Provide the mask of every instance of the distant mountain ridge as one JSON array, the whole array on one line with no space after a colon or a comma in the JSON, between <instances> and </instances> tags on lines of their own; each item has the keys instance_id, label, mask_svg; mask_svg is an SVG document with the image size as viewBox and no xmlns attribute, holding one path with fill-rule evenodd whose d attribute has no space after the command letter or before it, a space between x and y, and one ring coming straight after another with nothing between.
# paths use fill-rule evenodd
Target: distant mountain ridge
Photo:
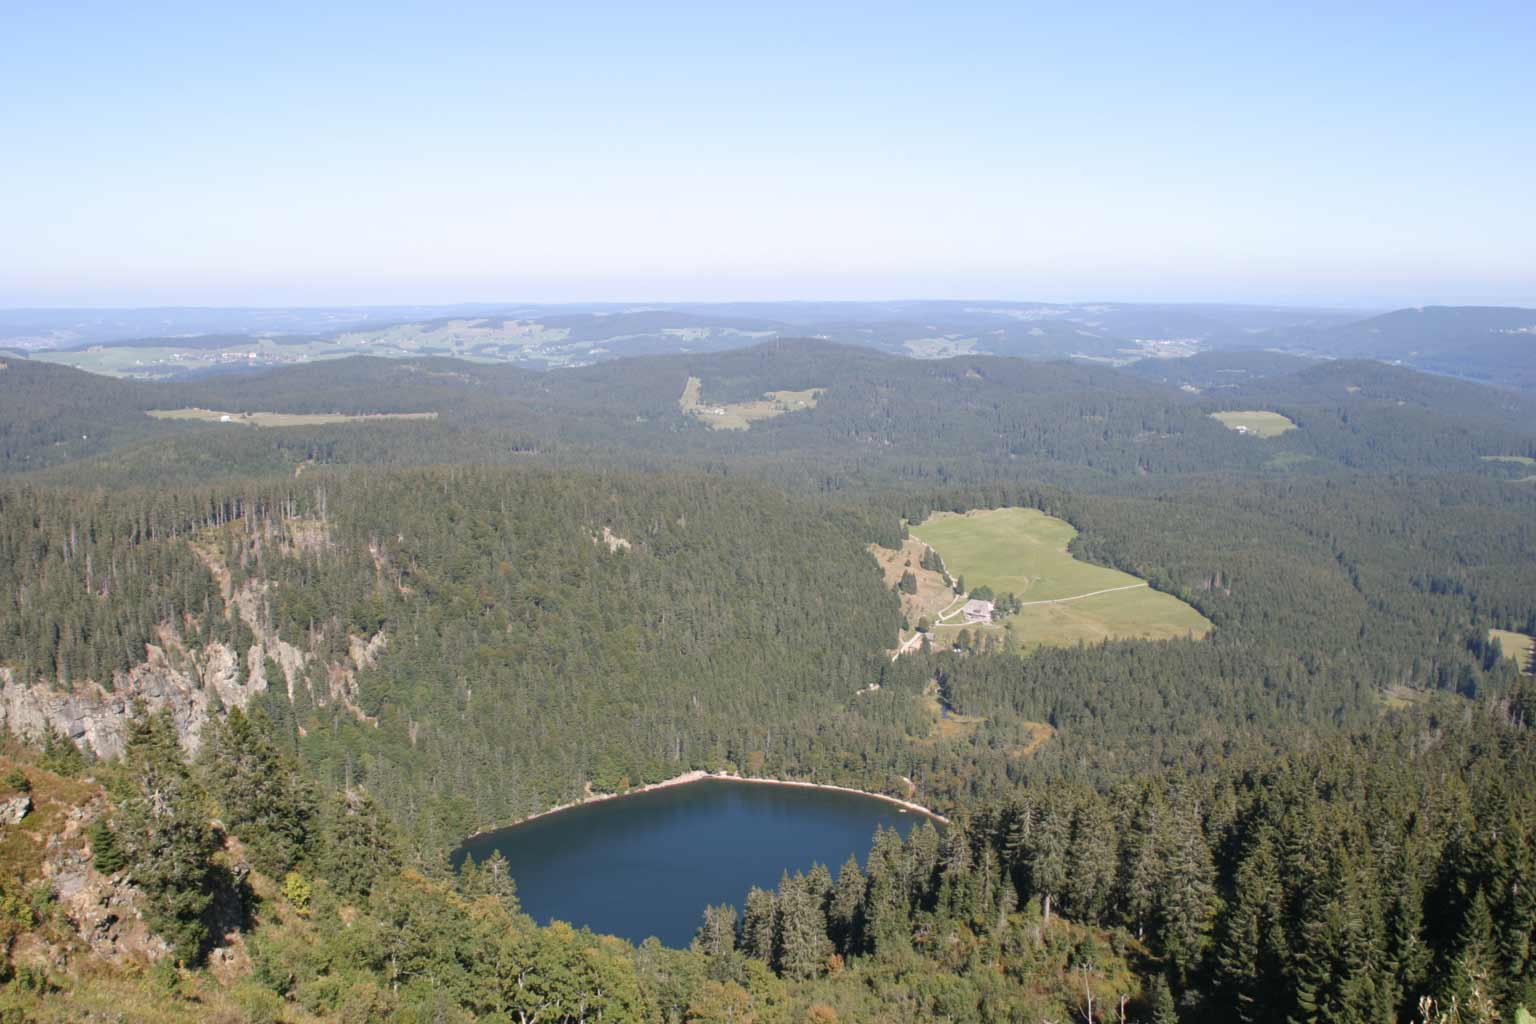
<instances>
[{"instance_id":1,"label":"distant mountain ridge","mask_svg":"<svg viewBox=\"0 0 1536 1024\"><path fill-rule=\"evenodd\" d=\"M919 358L994 355L1039 359L1075 359L1117 366L1216 353L1267 352L1314 358L1368 358L1521 390L1536 389L1536 310L1513 307L1427 307L1367 315L1358 311L1234 305L950 301L778 302L280 310L0 311L0 346L29 351L34 357L111 375L149 379L189 378L215 372L266 368L358 355L404 358L439 356L544 369L585 365L617 358L726 351L776 339L807 337ZM112 336L142 325L225 328Z\"/></svg>"}]
</instances>

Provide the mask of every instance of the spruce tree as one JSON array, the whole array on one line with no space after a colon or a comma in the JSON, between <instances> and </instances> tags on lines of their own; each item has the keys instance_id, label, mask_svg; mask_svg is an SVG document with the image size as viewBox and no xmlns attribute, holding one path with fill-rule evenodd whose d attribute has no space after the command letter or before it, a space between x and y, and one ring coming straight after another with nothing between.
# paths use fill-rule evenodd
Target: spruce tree
<instances>
[{"instance_id":1,"label":"spruce tree","mask_svg":"<svg viewBox=\"0 0 1536 1024\"><path fill-rule=\"evenodd\" d=\"M1157 892L1159 935L1160 943L1181 985L1186 984L1190 975L1198 966L1205 952L1217 906L1214 871L1209 848L1202 833L1198 809L1190 809L1176 815L1166 871Z\"/></svg>"},{"instance_id":2,"label":"spruce tree","mask_svg":"<svg viewBox=\"0 0 1536 1024\"><path fill-rule=\"evenodd\" d=\"M864 912L866 944L877 953L887 953L904 947L910 942L909 919L909 885L904 867L905 853L899 832L881 827L877 828L867 866L868 884Z\"/></svg>"},{"instance_id":3,"label":"spruce tree","mask_svg":"<svg viewBox=\"0 0 1536 1024\"><path fill-rule=\"evenodd\" d=\"M749 891L746 898L742 922L741 939L742 950L750 957L770 964L774 961L776 949L777 917L776 900L772 892L754 886Z\"/></svg>"},{"instance_id":4,"label":"spruce tree","mask_svg":"<svg viewBox=\"0 0 1536 1024\"><path fill-rule=\"evenodd\" d=\"M1039 899L1044 924L1049 925L1053 908L1059 905L1060 897L1067 885L1070 853L1070 812L1062 807L1054 805L1046 808L1032 834L1028 847L1028 868L1027 875L1032 895Z\"/></svg>"},{"instance_id":5,"label":"spruce tree","mask_svg":"<svg viewBox=\"0 0 1536 1024\"><path fill-rule=\"evenodd\" d=\"M270 739L270 724L259 710L248 716L238 708L232 708L222 723L208 723L198 761L206 787L217 802L225 827L245 843L256 867L271 876L278 878L297 862L305 847L314 817L313 797L295 769L282 757Z\"/></svg>"},{"instance_id":6,"label":"spruce tree","mask_svg":"<svg viewBox=\"0 0 1536 1024\"><path fill-rule=\"evenodd\" d=\"M838 873L829 905L829 928L837 948L845 957L859 953L861 947L862 911L867 886L867 882L856 858L851 854Z\"/></svg>"},{"instance_id":7,"label":"spruce tree","mask_svg":"<svg viewBox=\"0 0 1536 1024\"><path fill-rule=\"evenodd\" d=\"M693 947L708 957L721 957L733 951L735 947L737 912L734 906L726 905L708 905L704 910L702 924L694 939Z\"/></svg>"},{"instance_id":8,"label":"spruce tree","mask_svg":"<svg viewBox=\"0 0 1536 1024\"><path fill-rule=\"evenodd\" d=\"M780 928L778 964L781 973L791 978L804 979L816 976L824 970L833 948L827 933L827 921L819 895L799 874L781 883L778 898Z\"/></svg>"},{"instance_id":9,"label":"spruce tree","mask_svg":"<svg viewBox=\"0 0 1536 1024\"><path fill-rule=\"evenodd\" d=\"M217 848L217 840L203 812L203 796L190 775L180 749L175 726L168 710L149 716L142 713L130 723L125 751L126 781L119 800L113 829L133 880L146 894L149 926L170 943L178 959L191 965L201 959L208 936L206 914L212 902L213 873L210 859Z\"/></svg>"},{"instance_id":10,"label":"spruce tree","mask_svg":"<svg viewBox=\"0 0 1536 1024\"><path fill-rule=\"evenodd\" d=\"M1237 1019L1249 1023L1275 1020L1284 981L1279 972L1287 957L1281 927L1283 895L1272 840L1267 831L1261 831L1250 843L1238 863L1230 902L1222 922L1215 960L1218 987Z\"/></svg>"}]
</instances>

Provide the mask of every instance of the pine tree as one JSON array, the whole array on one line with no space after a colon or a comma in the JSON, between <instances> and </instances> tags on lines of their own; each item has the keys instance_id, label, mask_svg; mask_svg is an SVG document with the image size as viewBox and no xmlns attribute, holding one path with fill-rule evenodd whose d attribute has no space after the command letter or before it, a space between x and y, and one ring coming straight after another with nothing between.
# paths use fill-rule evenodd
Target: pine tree
<instances>
[{"instance_id":1,"label":"pine tree","mask_svg":"<svg viewBox=\"0 0 1536 1024\"><path fill-rule=\"evenodd\" d=\"M1028 849L1028 878L1031 892L1040 901L1043 923L1049 925L1053 907L1059 904L1061 894L1065 891L1068 879L1071 838L1071 815L1065 808L1053 805L1045 809L1032 834Z\"/></svg>"},{"instance_id":2,"label":"pine tree","mask_svg":"<svg viewBox=\"0 0 1536 1024\"><path fill-rule=\"evenodd\" d=\"M320 874L329 881L338 895L345 899L358 899L366 896L378 880L398 870L400 866L399 846L391 826L377 806L365 795L355 794L349 798L327 804L323 823L323 844L317 866Z\"/></svg>"},{"instance_id":3,"label":"pine tree","mask_svg":"<svg viewBox=\"0 0 1536 1024\"><path fill-rule=\"evenodd\" d=\"M829 927L838 951L847 956L856 954L861 950L862 912L867 886L867 882L856 858L851 854L838 873L829 905Z\"/></svg>"},{"instance_id":4,"label":"pine tree","mask_svg":"<svg viewBox=\"0 0 1536 1024\"><path fill-rule=\"evenodd\" d=\"M1146 794L1122 838L1117 898L1122 922L1140 938L1145 936L1147 929L1155 925L1158 895L1166 869L1166 849L1167 841L1163 807L1159 798L1152 794Z\"/></svg>"},{"instance_id":5,"label":"pine tree","mask_svg":"<svg viewBox=\"0 0 1536 1024\"><path fill-rule=\"evenodd\" d=\"M1157 892L1159 940L1181 986L1198 966L1207 946L1217 903L1214 881L1214 867L1201 827L1198 810L1192 809L1175 817L1172 845L1168 852L1167 869Z\"/></svg>"},{"instance_id":6,"label":"pine tree","mask_svg":"<svg viewBox=\"0 0 1536 1024\"><path fill-rule=\"evenodd\" d=\"M522 913L515 881L512 876L509 863L500 850L494 850L479 867L479 871L483 892L495 899L511 916Z\"/></svg>"},{"instance_id":7,"label":"pine tree","mask_svg":"<svg viewBox=\"0 0 1536 1024\"><path fill-rule=\"evenodd\" d=\"M1494 967L1493 924L1486 897L1479 887L1468 903L1456 944L1456 950L1444 993L1444 1003L1453 1000L1461 1009L1462 1020L1467 1024L1491 1024L1497 1018L1493 1011L1494 997L1493 990L1497 979Z\"/></svg>"},{"instance_id":8,"label":"pine tree","mask_svg":"<svg viewBox=\"0 0 1536 1024\"><path fill-rule=\"evenodd\" d=\"M297 862L306 844L314 814L313 798L294 767L285 761L269 739L270 725L259 710L248 717L238 708L231 709L223 722L208 724L198 762L207 789L218 803L225 827L248 846L253 864L268 875L279 877Z\"/></svg>"},{"instance_id":9,"label":"pine tree","mask_svg":"<svg viewBox=\"0 0 1536 1024\"><path fill-rule=\"evenodd\" d=\"M1079 804L1072 816L1067 879L1064 893L1065 907L1075 921L1087 924L1098 924L1105 914L1115 878L1116 858L1111 824L1103 802L1091 794Z\"/></svg>"},{"instance_id":10,"label":"pine tree","mask_svg":"<svg viewBox=\"0 0 1536 1024\"><path fill-rule=\"evenodd\" d=\"M929 907L935 891L936 875L941 857L941 839L933 824L925 820L910 832L905 845L909 867L910 903L915 908Z\"/></svg>"},{"instance_id":11,"label":"pine tree","mask_svg":"<svg viewBox=\"0 0 1536 1024\"><path fill-rule=\"evenodd\" d=\"M1266 828L1251 840L1237 865L1232 897L1222 922L1216 955L1217 981L1236 1018L1247 1023L1276 1020L1283 981L1279 973L1287 956L1281 927L1283 895L1272 840Z\"/></svg>"},{"instance_id":12,"label":"pine tree","mask_svg":"<svg viewBox=\"0 0 1536 1024\"><path fill-rule=\"evenodd\" d=\"M1152 1024L1180 1024L1172 992L1165 976L1157 973L1152 980L1147 998Z\"/></svg>"},{"instance_id":13,"label":"pine tree","mask_svg":"<svg viewBox=\"0 0 1536 1024\"><path fill-rule=\"evenodd\" d=\"M972 904L972 855L968 820L961 815L951 822L941 839L938 909L945 916L958 920L968 920L979 910Z\"/></svg>"},{"instance_id":14,"label":"pine tree","mask_svg":"<svg viewBox=\"0 0 1536 1024\"><path fill-rule=\"evenodd\" d=\"M706 956L713 957L724 956L734 950L737 919L737 912L734 906L726 905L715 906L711 904L704 909L703 922L694 940L694 947Z\"/></svg>"},{"instance_id":15,"label":"pine tree","mask_svg":"<svg viewBox=\"0 0 1536 1024\"><path fill-rule=\"evenodd\" d=\"M814 977L823 971L833 948L827 933L827 920L819 896L806 882L805 878L797 874L794 878L786 878L781 884L778 895L778 903L780 927L778 965L781 973L791 978L802 979Z\"/></svg>"},{"instance_id":16,"label":"pine tree","mask_svg":"<svg viewBox=\"0 0 1536 1024\"><path fill-rule=\"evenodd\" d=\"M777 932L777 916L776 899L772 892L754 886L749 891L746 898L741 931L741 943L743 951L752 958L771 964L775 959Z\"/></svg>"},{"instance_id":17,"label":"pine tree","mask_svg":"<svg viewBox=\"0 0 1536 1024\"><path fill-rule=\"evenodd\" d=\"M893 829L882 827L877 828L868 860L868 884L864 912L866 945L878 953L887 953L906 946L910 942L909 919L909 884L904 870L905 852L900 835Z\"/></svg>"},{"instance_id":18,"label":"pine tree","mask_svg":"<svg viewBox=\"0 0 1536 1024\"><path fill-rule=\"evenodd\" d=\"M204 917L212 901L213 875L210 859L217 848L217 840L203 813L203 797L190 776L180 750L175 725L167 710L152 716L141 713L130 723L125 751L127 770L125 789L120 795L113 831L126 858L131 877L144 891L148 902L147 920L151 928L171 943L178 959L189 964L200 960L209 934Z\"/></svg>"}]
</instances>

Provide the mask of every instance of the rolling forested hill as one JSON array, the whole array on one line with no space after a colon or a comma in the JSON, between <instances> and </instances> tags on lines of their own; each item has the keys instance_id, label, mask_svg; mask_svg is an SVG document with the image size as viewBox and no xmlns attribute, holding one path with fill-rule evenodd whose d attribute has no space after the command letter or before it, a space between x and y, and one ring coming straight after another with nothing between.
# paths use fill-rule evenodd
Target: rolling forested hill
<instances>
[{"instance_id":1,"label":"rolling forested hill","mask_svg":"<svg viewBox=\"0 0 1536 1024\"><path fill-rule=\"evenodd\" d=\"M1524 398L1375 363L1325 364L1196 392L1102 368L977 356L920 362L822 342L782 342L717 354L660 357L546 373L448 360L345 360L182 383L120 383L16 359L0 375L9 421L0 424L7 469L25 471L113 449L114 456L77 472L203 479L208 473L289 470L302 463L395 463L500 461L534 452L578 460L621 450L654 465L729 462L801 487L840 489L983 479L1054 479L1062 482L1220 470L1424 469L1477 472L1479 455L1524 455L1531 445L1536 404ZM436 412L434 423L345 425L302 431L249 431L238 425L153 422L143 411L196 407L214 410L344 414ZM678 408L688 378L698 378L707 405L753 401L769 391L823 389L815 408L757 421L746 431L718 431ZM1213 409L1277 408L1308 427L1261 444L1233 435L1207 416ZM220 451L214 466L200 453Z\"/></svg>"}]
</instances>

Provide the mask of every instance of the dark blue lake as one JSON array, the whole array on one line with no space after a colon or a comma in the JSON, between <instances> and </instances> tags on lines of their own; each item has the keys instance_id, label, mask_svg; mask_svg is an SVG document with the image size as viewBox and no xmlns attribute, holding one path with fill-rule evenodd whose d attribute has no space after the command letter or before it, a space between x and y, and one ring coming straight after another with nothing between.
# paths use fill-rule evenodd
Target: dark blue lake
<instances>
[{"instance_id":1,"label":"dark blue lake","mask_svg":"<svg viewBox=\"0 0 1536 1024\"><path fill-rule=\"evenodd\" d=\"M508 859L524 910L543 924L555 918L638 942L653 935L669 946L685 947L697 931L706 904L730 903L740 909L750 886L775 887L783 871L802 871L819 861L835 873L851 853L864 862L876 826L894 827L904 835L924 818L892 804L853 793L707 779L697 782L584 805L468 840L455 856L456 866L466 852L482 861L497 849Z\"/></svg>"}]
</instances>

